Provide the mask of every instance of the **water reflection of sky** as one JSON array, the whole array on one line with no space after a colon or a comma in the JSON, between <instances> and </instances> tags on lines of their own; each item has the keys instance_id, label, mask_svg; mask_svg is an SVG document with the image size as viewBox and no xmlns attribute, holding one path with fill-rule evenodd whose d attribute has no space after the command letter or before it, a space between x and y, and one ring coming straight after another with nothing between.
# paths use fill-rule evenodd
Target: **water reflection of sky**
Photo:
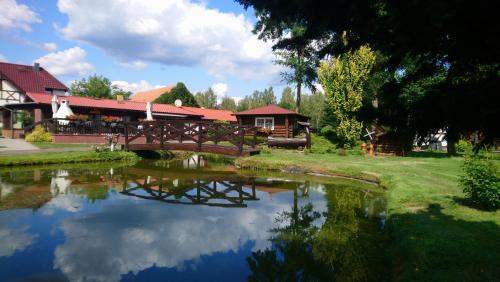
<instances>
[{"instance_id":1,"label":"water reflection of sky","mask_svg":"<svg viewBox=\"0 0 500 282\"><path fill-rule=\"evenodd\" d=\"M239 281L246 280L249 271L245 259L251 252L269 247L269 230L274 227L277 214L290 209L293 202L293 191L270 193L257 190L257 196L260 200L247 202L247 208L224 208L199 205L185 206L138 199L118 193L119 188L110 187L107 198L92 203L80 195L71 192L70 173L53 172L50 181L40 184L50 190L54 197L37 209L17 209L0 212L0 272L3 280L26 278L57 280L65 277L72 281L160 280L165 276L170 281ZM311 183L308 197L299 197L298 206L311 202L317 212L326 212L323 186Z\"/></svg>"},{"instance_id":2,"label":"water reflection of sky","mask_svg":"<svg viewBox=\"0 0 500 282\"><path fill-rule=\"evenodd\" d=\"M229 183L245 183L243 189L248 192L254 183L256 200L244 201L246 208L226 208L202 205L182 205L142 199L122 194L124 187L135 187L137 183L158 179L166 179L171 189L190 185L201 171L192 172L192 167L183 177L176 173L154 171L153 176L143 175L144 167L137 167L132 177L129 170L112 169L79 171L65 170L29 171L17 174L0 174L0 208L8 210L0 211L0 280L23 279L54 281L117 281L121 280L148 281L243 281L247 279L249 271L246 259L253 252L271 247L269 230L276 227L276 218L280 212L291 210L294 200L294 187L298 196L298 208L312 203L316 212L326 213L325 186L314 182L293 182L270 178L253 180L238 178L232 173L215 176L219 182L213 183L221 190ZM31 205L18 200L23 197L38 199ZM314 223L320 227L324 222L324 216ZM366 214L372 213L373 208L368 204L365 210ZM209 183L211 179L206 173L202 181ZM143 190L141 195L150 195L152 191ZM227 176L224 186L219 183ZM130 185L131 178L136 180L134 185ZM192 190L189 195L196 194Z\"/></svg>"}]
</instances>

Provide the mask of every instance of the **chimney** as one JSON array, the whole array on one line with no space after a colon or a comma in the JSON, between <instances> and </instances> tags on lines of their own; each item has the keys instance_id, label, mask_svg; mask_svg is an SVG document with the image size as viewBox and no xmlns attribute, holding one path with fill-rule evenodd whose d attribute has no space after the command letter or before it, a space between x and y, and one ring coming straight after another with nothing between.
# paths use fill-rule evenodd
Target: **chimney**
<instances>
[{"instance_id":1,"label":"chimney","mask_svg":"<svg viewBox=\"0 0 500 282\"><path fill-rule=\"evenodd\" d=\"M124 101L124 96L122 95L116 95L117 102L119 103L123 103Z\"/></svg>"},{"instance_id":2,"label":"chimney","mask_svg":"<svg viewBox=\"0 0 500 282\"><path fill-rule=\"evenodd\" d=\"M40 64L37 62L36 61L33 65L33 70L35 71L39 71L40 69Z\"/></svg>"}]
</instances>

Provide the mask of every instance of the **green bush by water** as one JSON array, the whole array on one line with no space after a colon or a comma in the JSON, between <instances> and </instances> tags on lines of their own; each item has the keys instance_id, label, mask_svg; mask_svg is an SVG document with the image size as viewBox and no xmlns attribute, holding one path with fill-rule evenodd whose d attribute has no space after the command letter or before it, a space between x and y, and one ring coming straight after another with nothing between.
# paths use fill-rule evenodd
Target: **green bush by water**
<instances>
[{"instance_id":1,"label":"green bush by water","mask_svg":"<svg viewBox=\"0 0 500 282\"><path fill-rule=\"evenodd\" d=\"M500 208L500 179L498 169L493 162L487 159L481 158L478 156L467 156L464 158L463 169L464 173L460 179L460 183L467 198L471 200L475 204L487 209L496 209Z\"/></svg>"}]
</instances>

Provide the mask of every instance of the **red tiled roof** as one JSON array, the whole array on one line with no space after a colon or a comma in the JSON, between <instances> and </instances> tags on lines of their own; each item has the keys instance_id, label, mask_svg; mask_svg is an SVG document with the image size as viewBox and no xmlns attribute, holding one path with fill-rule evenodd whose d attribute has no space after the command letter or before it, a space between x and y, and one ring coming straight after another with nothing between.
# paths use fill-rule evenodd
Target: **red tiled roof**
<instances>
[{"instance_id":1,"label":"red tiled roof","mask_svg":"<svg viewBox=\"0 0 500 282\"><path fill-rule=\"evenodd\" d=\"M152 104L152 108L153 116L155 113L174 114L192 116L196 116L206 120L223 120L232 122L236 121L236 117L234 116L232 111L191 107L179 107L169 104ZM129 111L138 111L145 112L147 103L141 102L137 102L126 100L122 102L118 102L117 100L109 99L98 99L85 97L69 96L59 96L58 99L66 99L70 106L107 109L111 109ZM28 92L27 95L33 101L40 104L51 104L52 95L45 93L32 93Z\"/></svg>"},{"instance_id":2,"label":"red tiled roof","mask_svg":"<svg viewBox=\"0 0 500 282\"><path fill-rule=\"evenodd\" d=\"M181 107L184 109L203 115L203 119L208 120L220 120L232 122L236 122L237 120L233 112L228 110L208 109L204 108L188 107Z\"/></svg>"},{"instance_id":3,"label":"red tiled roof","mask_svg":"<svg viewBox=\"0 0 500 282\"><path fill-rule=\"evenodd\" d=\"M97 99L85 97L69 96L58 96L59 101L64 98L68 101L70 106L79 107L100 108L130 111L140 111L145 112L147 103L141 102L126 101L121 102L111 99ZM162 113L195 116L203 116L201 114L168 104L152 104L152 113ZM27 93L27 96L35 102L42 104L51 104L52 95L44 93Z\"/></svg>"},{"instance_id":4,"label":"red tiled roof","mask_svg":"<svg viewBox=\"0 0 500 282\"><path fill-rule=\"evenodd\" d=\"M141 92L138 92L131 97L130 98L131 101L140 102L152 102L155 100L164 93L169 92L171 91L174 86L173 85L171 86L167 86L154 89Z\"/></svg>"},{"instance_id":5,"label":"red tiled roof","mask_svg":"<svg viewBox=\"0 0 500 282\"><path fill-rule=\"evenodd\" d=\"M26 92L40 92L42 93L46 91L46 89L55 89L67 91L68 88L43 68L41 67L36 71L32 66L4 63L0 62L0 74L5 77L16 86L20 90Z\"/></svg>"},{"instance_id":6,"label":"red tiled roof","mask_svg":"<svg viewBox=\"0 0 500 282\"><path fill-rule=\"evenodd\" d=\"M300 114L290 110L282 108L276 105L269 105L261 107L252 109L251 109L244 111L235 113L235 115L300 115Z\"/></svg>"}]
</instances>

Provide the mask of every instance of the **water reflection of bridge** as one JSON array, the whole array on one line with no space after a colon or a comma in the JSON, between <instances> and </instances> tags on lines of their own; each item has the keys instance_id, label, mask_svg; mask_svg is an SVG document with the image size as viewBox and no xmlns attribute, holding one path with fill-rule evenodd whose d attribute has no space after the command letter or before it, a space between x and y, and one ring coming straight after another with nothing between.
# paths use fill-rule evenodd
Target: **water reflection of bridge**
<instances>
[{"instance_id":1,"label":"water reflection of bridge","mask_svg":"<svg viewBox=\"0 0 500 282\"><path fill-rule=\"evenodd\" d=\"M234 181L193 180L193 183L186 185L176 185L171 180L165 179L154 179L148 176L144 181L130 180L125 183L120 193L125 195L132 196L143 199L160 201L165 203L189 205L202 205L222 207L247 207L245 202L259 200L256 196L256 190L255 183L251 180L249 185L242 180Z\"/></svg>"}]
</instances>

